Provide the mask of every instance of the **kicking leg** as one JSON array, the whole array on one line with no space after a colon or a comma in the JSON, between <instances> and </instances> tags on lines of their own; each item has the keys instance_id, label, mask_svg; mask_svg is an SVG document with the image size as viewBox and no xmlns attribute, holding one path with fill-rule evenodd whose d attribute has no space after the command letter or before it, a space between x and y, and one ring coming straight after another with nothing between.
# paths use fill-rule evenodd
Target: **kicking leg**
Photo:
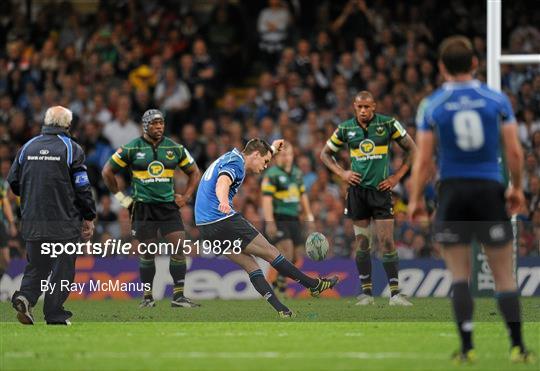
<instances>
[{"instance_id":1,"label":"kicking leg","mask_svg":"<svg viewBox=\"0 0 540 371\"><path fill-rule=\"evenodd\" d=\"M267 261L280 273L285 276L293 279L301 284L305 287L310 289L312 296L318 296L321 292L331 288L338 282L337 276L329 279L318 279L307 276L292 264L272 245L259 233L248 245L243 252L254 255L262 258Z\"/></svg>"},{"instance_id":2,"label":"kicking leg","mask_svg":"<svg viewBox=\"0 0 540 371\"><path fill-rule=\"evenodd\" d=\"M270 285L266 280L262 271L252 256L245 253L238 254L227 255L228 258L239 265L249 274L250 280L255 288L261 295L261 296L267 300L270 305L283 316L288 317L292 315L291 311L283 304L279 300L272 289Z\"/></svg>"}]
</instances>

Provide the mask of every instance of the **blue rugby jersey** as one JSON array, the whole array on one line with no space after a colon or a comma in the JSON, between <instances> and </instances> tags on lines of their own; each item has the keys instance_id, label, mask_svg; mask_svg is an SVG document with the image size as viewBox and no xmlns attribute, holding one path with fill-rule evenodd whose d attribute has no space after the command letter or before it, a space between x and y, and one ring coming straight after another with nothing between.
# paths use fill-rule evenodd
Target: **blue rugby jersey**
<instances>
[{"instance_id":1,"label":"blue rugby jersey","mask_svg":"<svg viewBox=\"0 0 540 371\"><path fill-rule=\"evenodd\" d=\"M202 176L197 192L195 206L195 219L196 225L210 224L229 217L237 213L233 209L229 214L225 214L218 210L219 202L216 193L216 188L217 180L220 175L225 175L230 177L232 181L228 195L229 203L232 208L232 201L244 179L245 175L244 159L241 154L236 148L231 151L226 153L212 163Z\"/></svg>"},{"instance_id":2,"label":"blue rugby jersey","mask_svg":"<svg viewBox=\"0 0 540 371\"><path fill-rule=\"evenodd\" d=\"M515 118L509 99L503 94L488 87L477 80L472 80L465 82L448 82L421 102L416 119L419 131L432 131L436 134L439 151L438 155L440 180L454 178L485 179L503 182L500 165L501 141L500 125L515 123Z\"/></svg>"}]
</instances>

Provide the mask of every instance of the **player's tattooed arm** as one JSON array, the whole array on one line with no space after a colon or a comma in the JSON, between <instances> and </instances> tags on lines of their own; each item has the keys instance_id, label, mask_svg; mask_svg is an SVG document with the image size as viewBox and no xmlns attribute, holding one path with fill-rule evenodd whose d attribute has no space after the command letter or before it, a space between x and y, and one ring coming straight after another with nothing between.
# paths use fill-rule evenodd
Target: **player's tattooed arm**
<instances>
[{"instance_id":1,"label":"player's tattooed arm","mask_svg":"<svg viewBox=\"0 0 540 371\"><path fill-rule=\"evenodd\" d=\"M408 172L412 165L413 160L416 153L417 148L415 142L408 133L404 136L397 140L398 145L405 151L405 155L403 160L403 164L399 170L398 170L397 174L400 174L400 179Z\"/></svg>"},{"instance_id":2,"label":"player's tattooed arm","mask_svg":"<svg viewBox=\"0 0 540 371\"><path fill-rule=\"evenodd\" d=\"M322 151L321 150L320 158L324 165L329 169L335 174L345 181L350 185L356 185L360 183L361 179L360 174L356 173L351 170L346 170L340 166L337 162L334 157L334 151L326 144Z\"/></svg>"},{"instance_id":3,"label":"player's tattooed arm","mask_svg":"<svg viewBox=\"0 0 540 371\"><path fill-rule=\"evenodd\" d=\"M396 140L399 146L404 150L405 154L401 167L392 175L391 175L380 183L379 182L378 189L381 191L388 191L394 188L397 183L402 179L404 175L408 172L412 165L412 162L416 153L416 145L412 138L407 133L406 135Z\"/></svg>"}]
</instances>

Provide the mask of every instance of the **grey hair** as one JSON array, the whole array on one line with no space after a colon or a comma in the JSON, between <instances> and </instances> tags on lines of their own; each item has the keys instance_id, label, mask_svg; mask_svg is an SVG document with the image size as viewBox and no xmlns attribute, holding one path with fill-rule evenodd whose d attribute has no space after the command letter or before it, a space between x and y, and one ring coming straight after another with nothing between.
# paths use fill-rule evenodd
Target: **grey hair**
<instances>
[{"instance_id":1,"label":"grey hair","mask_svg":"<svg viewBox=\"0 0 540 371\"><path fill-rule=\"evenodd\" d=\"M53 106L46 111L44 123L45 126L52 126L56 127L69 128L71 124L72 118L72 112L68 109L64 107L60 106Z\"/></svg>"}]
</instances>

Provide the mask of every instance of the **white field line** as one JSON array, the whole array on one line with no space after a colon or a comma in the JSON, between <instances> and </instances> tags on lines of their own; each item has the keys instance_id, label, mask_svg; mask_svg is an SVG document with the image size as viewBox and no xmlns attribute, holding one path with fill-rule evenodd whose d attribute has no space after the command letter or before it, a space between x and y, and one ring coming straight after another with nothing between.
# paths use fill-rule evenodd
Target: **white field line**
<instances>
[{"instance_id":1,"label":"white field line","mask_svg":"<svg viewBox=\"0 0 540 371\"><path fill-rule=\"evenodd\" d=\"M397 352L319 352L314 353L306 352L210 352L203 351L181 352L90 352L77 352L70 354L70 359L139 359L143 358L182 359L260 359L311 359L315 358L322 359L353 359L376 360L400 359L423 360L443 360L448 359L448 355L439 353ZM31 359L37 357L37 353L30 351L25 351L21 352L4 352L4 358L24 358Z\"/></svg>"}]
</instances>

